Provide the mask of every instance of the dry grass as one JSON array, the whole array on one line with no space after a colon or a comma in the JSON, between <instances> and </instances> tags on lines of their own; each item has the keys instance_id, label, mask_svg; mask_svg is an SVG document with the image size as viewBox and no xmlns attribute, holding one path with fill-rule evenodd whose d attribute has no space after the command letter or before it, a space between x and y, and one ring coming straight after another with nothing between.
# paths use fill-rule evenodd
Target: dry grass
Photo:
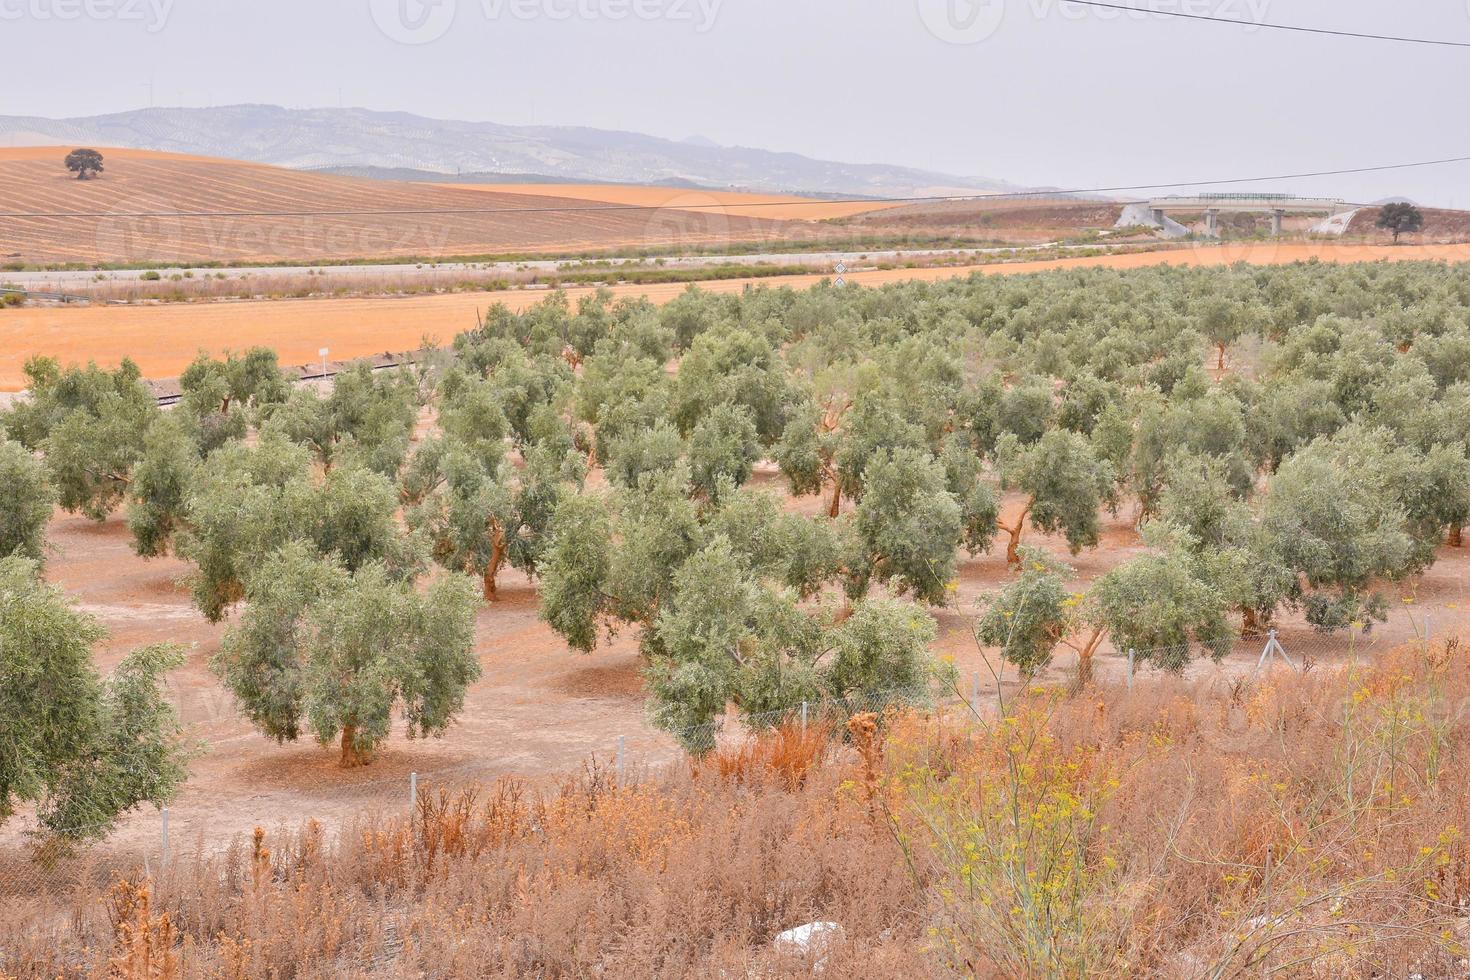
<instances>
[{"instance_id":1,"label":"dry grass","mask_svg":"<svg viewBox=\"0 0 1470 980\"><path fill-rule=\"evenodd\" d=\"M832 746L830 725L824 722L814 722L808 725L785 723L770 731L757 734L730 747L719 748L700 764L701 769L711 770L721 778L739 784L750 784L772 779L791 792L801 788L811 772L825 761Z\"/></svg>"},{"instance_id":2,"label":"dry grass","mask_svg":"<svg viewBox=\"0 0 1470 980\"><path fill-rule=\"evenodd\" d=\"M85 890L47 914L0 914L0 973L39 976L207 977L446 976L569 977L800 976L824 966L827 976L1004 975L1446 977L1470 970L1470 857L1462 832L1470 807L1469 655L1455 642L1402 649L1375 662L1218 688L1167 680L1125 689L1035 690L987 717L856 716L840 740L794 726L762 735L702 763L622 783L594 767L549 793L532 794L516 783L425 794L412 817L364 822L337 836L312 823L292 835L265 836L103 889ZM842 939L807 956L772 948L778 932L818 919L841 924Z\"/></svg>"}]
</instances>

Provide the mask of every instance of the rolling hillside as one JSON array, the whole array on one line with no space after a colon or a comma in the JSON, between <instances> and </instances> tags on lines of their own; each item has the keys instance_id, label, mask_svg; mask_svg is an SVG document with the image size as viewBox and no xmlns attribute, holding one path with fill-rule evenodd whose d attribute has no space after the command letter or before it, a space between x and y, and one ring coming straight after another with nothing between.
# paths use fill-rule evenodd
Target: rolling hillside
<instances>
[{"instance_id":1,"label":"rolling hillside","mask_svg":"<svg viewBox=\"0 0 1470 980\"><path fill-rule=\"evenodd\" d=\"M644 193L657 210L596 211L595 189L580 186L560 197L554 188L520 189L390 182L302 172L238 161L137 150L103 149L107 169L98 179L74 180L61 164L65 152L55 147L0 149L0 212L93 215L6 218L0 225L0 264L15 266L66 263L202 263L298 260L303 262L368 258L494 254L709 244L782 238L795 229L787 222L752 216L759 212L737 207L741 201L765 201L767 197L709 196L703 192L651 189L674 198L667 205ZM184 217L113 217L108 215L183 211L197 214ZM337 215L319 212L366 210L416 213ZM278 212L269 217L233 216L229 212ZM476 214L424 213L475 208ZM580 208L575 212L547 213L549 207Z\"/></svg>"}]
</instances>

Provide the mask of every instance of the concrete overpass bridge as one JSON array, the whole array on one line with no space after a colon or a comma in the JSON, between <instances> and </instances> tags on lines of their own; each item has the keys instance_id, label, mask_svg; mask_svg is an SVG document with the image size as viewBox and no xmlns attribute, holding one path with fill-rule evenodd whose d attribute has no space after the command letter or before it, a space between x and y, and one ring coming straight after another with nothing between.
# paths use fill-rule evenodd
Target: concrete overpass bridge
<instances>
[{"instance_id":1,"label":"concrete overpass bridge","mask_svg":"<svg viewBox=\"0 0 1470 980\"><path fill-rule=\"evenodd\" d=\"M1206 221L1206 234L1218 237L1218 218L1221 213L1265 213L1271 215L1271 230L1273 235L1281 235L1283 218L1288 214L1336 214L1349 209L1348 205L1340 199L1308 198L1276 193L1209 193L1187 196L1160 197L1149 200L1146 205L1156 225L1164 226L1167 212L1204 213Z\"/></svg>"}]
</instances>

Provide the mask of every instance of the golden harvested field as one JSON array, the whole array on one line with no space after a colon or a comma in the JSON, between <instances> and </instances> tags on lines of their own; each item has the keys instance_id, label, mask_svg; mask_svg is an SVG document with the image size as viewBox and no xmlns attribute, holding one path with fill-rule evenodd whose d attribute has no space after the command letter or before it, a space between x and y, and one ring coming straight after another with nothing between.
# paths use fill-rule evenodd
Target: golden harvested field
<instances>
[{"instance_id":1,"label":"golden harvested field","mask_svg":"<svg viewBox=\"0 0 1470 980\"><path fill-rule=\"evenodd\" d=\"M586 207L586 198L419 183L381 181L295 171L244 162L103 147L106 169L99 178L78 182L64 168L65 147L0 149L0 213L83 213L103 216L7 218L0 222L0 264L265 262L577 251L780 239L786 227L782 221L723 212L678 210L547 213L545 207ZM302 215L298 212L361 211L365 209L402 212L462 209L506 209L496 213L462 214ZM212 212L204 217L126 217L139 212ZM217 212L280 212L266 217L221 215Z\"/></svg>"},{"instance_id":2,"label":"golden harvested field","mask_svg":"<svg viewBox=\"0 0 1470 980\"><path fill-rule=\"evenodd\" d=\"M440 186L473 189L501 194L519 194L675 210L696 209L733 216L800 221L816 221L848 218L861 214L901 207L898 203L870 202L848 203L789 195L765 194L658 186L593 184L445 184Z\"/></svg>"},{"instance_id":3,"label":"golden harvested field","mask_svg":"<svg viewBox=\"0 0 1470 980\"><path fill-rule=\"evenodd\" d=\"M18 391L24 386L23 364L33 353L55 356L64 362L94 360L107 367L131 356L149 378L175 377L202 347L218 352L263 344L278 350L283 364L315 363L319 347L328 346L334 360L415 348L425 336L443 343L472 326L477 315L497 302L517 311L546 298L542 289L403 297L249 301L139 306L29 307L0 311L0 391ZM1338 246L1320 243L1254 243L1236 246L1211 246L1129 254L971 266L861 271L847 274L852 283L871 286L906 280L937 280L972 274L1017 274L1059 268L1133 268L1156 264L1223 265L1236 263L1277 264L1315 259L1332 262L1432 260L1470 262L1470 244L1418 246ZM749 285L809 287L825 277L816 274L762 279L729 279L702 284L701 288L716 292L737 292ZM619 286L612 289L617 296L646 296L656 303L666 302L687 288L681 284ZM566 291L573 302L591 287Z\"/></svg>"}]
</instances>

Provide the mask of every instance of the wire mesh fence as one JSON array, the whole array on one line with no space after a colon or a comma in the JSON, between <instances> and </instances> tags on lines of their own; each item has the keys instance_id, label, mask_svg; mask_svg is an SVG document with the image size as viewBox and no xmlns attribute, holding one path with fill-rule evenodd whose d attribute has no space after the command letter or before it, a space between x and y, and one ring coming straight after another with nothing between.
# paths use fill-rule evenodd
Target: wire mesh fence
<instances>
[{"instance_id":1,"label":"wire mesh fence","mask_svg":"<svg viewBox=\"0 0 1470 980\"><path fill-rule=\"evenodd\" d=\"M149 876L179 860L198 860L219 853L260 829L274 837L314 822L330 833L410 813L420 797L496 781L508 774L502 760L485 759L421 772L396 768L315 770L307 789L286 778L265 778L246 796L221 797L188 785L168 808L135 810L116 821L57 827L78 839L71 848L57 847L54 837L39 832L35 811L21 811L0 827L0 907L62 899L74 890L103 888L115 875ZM777 726L817 726L838 735L855 714L910 708L938 715L996 717L1025 686L1059 688L1080 675L1075 662L1060 654L1045 677L1026 678L995 656L943 686L934 683L797 701L773 710L749 713L731 710L703 724L665 731L648 724L608 733L588 747L585 765L621 782L636 779L698 753L728 749ZM1221 662L1194 650L1184 673L1204 692L1217 680L1237 685L1275 670L1306 672L1321 664L1351 664L1356 658L1366 662L1402 643L1362 632L1328 635L1298 629L1288 634L1269 631L1240 638ZM1179 651L1166 647L1146 650L1104 650L1092 657L1091 683L1129 688ZM1430 644L1428 622L1416 626L1417 643ZM554 789L556 773L541 778Z\"/></svg>"}]
</instances>

